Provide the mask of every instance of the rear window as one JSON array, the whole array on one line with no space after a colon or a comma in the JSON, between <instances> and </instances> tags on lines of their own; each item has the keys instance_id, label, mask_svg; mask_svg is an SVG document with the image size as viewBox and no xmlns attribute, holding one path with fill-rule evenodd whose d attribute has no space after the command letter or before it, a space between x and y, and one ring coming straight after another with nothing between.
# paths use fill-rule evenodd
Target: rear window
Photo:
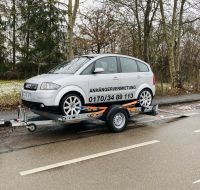
<instances>
[{"instance_id":1,"label":"rear window","mask_svg":"<svg viewBox=\"0 0 200 190\"><path fill-rule=\"evenodd\" d=\"M137 64L135 60L133 59L121 57L120 58L122 73L137 72L138 70Z\"/></svg>"},{"instance_id":2,"label":"rear window","mask_svg":"<svg viewBox=\"0 0 200 190\"><path fill-rule=\"evenodd\" d=\"M149 72L149 69L147 65L141 62L137 61L139 67L139 71L142 72Z\"/></svg>"}]
</instances>

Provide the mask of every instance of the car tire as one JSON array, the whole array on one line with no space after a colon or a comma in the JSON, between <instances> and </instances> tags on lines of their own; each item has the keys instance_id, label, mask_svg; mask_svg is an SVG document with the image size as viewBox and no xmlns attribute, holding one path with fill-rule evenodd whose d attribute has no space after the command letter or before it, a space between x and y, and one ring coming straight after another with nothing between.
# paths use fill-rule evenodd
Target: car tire
<instances>
[{"instance_id":1,"label":"car tire","mask_svg":"<svg viewBox=\"0 0 200 190\"><path fill-rule=\"evenodd\" d=\"M138 97L138 101L139 101L138 105L141 107L147 107L151 105L153 98L153 96L150 90L148 89L144 89L139 93Z\"/></svg>"},{"instance_id":2,"label":"car tire","mask_svg":"<svg viewBox=\"0 0 200 190\"><path fill-rule=\"evenodd\" d=\"M67 116L71 116L80 114L82 105L83 105L83 102L80 96L76 94L72 93L65 95L62 99L59 106L59 110L62 115Z\"/></svg>"}]
</instances>

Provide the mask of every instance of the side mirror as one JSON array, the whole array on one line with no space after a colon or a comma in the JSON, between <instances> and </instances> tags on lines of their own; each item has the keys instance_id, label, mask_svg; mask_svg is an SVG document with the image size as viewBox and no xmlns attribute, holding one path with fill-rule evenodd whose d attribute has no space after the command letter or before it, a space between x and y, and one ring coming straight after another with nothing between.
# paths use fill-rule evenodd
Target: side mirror
<instances>
[{"instance_id":1,"label":"side mirror","mask_svg":"<svg viewBox=\"0 0 200 190\"><path fill-rule=\"evenodd\" d=\"M95 74L102 73L104 72L104 69L102 68L96 68L94 71Z\"/></svg>"}]
</instances>

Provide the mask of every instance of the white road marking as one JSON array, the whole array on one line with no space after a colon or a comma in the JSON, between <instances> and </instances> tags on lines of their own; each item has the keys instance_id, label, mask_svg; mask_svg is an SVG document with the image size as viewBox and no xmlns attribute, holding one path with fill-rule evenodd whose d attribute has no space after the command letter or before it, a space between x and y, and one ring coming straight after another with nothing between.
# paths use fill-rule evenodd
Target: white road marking
<instances>
[{"instance_id":1,"label":"white road marking","mask_svg":"<svg viewBox=\"0 0 200 190\"><path fill-rule=\"evenodd\" d=\"M160 118L145 120L145 122L143 118L143 121L141 118L141 121L137 121L136 119L136 122L143 124L143 123L147 123L151 122L160 121L171 119L175 119L180 117L182 116L178 116L177 115L173 116L165 116Z\"/></svg>"},{"instance_id":2,"label":"white road marking","mask_svg":"<svg viewBox=\"0 0 200 190\"><path fill-rule=\"evenodd\" d=\"M196 130L193 132L198 133L200 132L200 128L199 130Z\"/></svg>"},{"instance_id":3,"label":"white road marking","mask_svg":"<svg viewBox=\"0 0 200 190\"><path fill-rule=\"evenodd\" d=\"M107 151L98 153L96 154L89 155L84 157L77 158L70 160L62 162L49 165L43 166L44 167L35 168L30 170L24 171L19 172L20 175L23 176L32 174L48 170L55 168L61 167L63 166L72 164L88 160L112 154L128 150L136 148L153 144L161 142L157 140L153 140L151 141L150 141L142 143L129 146L120 148Z\"/></svg>"},{"instance_id":4,"label":"white road marking","mask_svg":"<svg viewBox=\"0 0 200 190\"><path fill-rule=\"evenodd\" d=\"M192 183L195 184L200 183L200 179L194 182Z\"/></svg>"},{"instance_id":5,"label":"white road marking","mask_svg":"<svg viewBox=\"0 0 200 190\"><path fill-rule=\"evenodd\" d=\"M184 115L190 117L188 116L192 116L199 115L200 113L199 112L193 112L189 113L182 114Z\"/></svg>"},{"instance_id":6,"label":"white road marking","mask_svg":"<svg viewBox=\"0 0 200 190\"><path fill-rule=\"evenodd\" d=\"M177 115L172 115L168 116L158 115L159 116L155 118L157 119L149 119L148 121L148 119L144 121L144 119L141 119L141 121L136 119L135 121L139 123L147 123L157 121L161 121L170 119L174 119L184 117L188 117L196 115L199 115L199 113L193 112L192 113L188 113ZM150 117L154 117L156 116L152 116Z\"/></svg>"}]
</instances>

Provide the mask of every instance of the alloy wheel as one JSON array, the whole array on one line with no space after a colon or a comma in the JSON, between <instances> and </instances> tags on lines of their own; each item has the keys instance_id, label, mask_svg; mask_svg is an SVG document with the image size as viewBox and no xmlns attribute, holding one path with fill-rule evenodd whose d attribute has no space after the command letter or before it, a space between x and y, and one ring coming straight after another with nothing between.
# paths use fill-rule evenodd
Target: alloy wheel
<instances>
[{"instance_id":1,"label":"alloy wheel","mask_svg":"<svg viewBox=\"0 0 200 190\"><path fill-rule=\"evenodd\" d=\"M68 97L67 97L63 104L63 110L66 116L67 115L78 115L80 113L82 104L80 99L78 98L80 97L74 96L70 96Z\"/></svg>"},{"instance_id":2,"label":"alloy wheel","mask_svg":"<svg viewBox=\"0 0 200 190\"><path fill-rule=\"evenodd\" d=\"M151 105L152 99L152 95L150 91L146 90L142 91L139 97L139 101L141 106L143 107L147 107Z\"/></svg>"}]
</instances>

